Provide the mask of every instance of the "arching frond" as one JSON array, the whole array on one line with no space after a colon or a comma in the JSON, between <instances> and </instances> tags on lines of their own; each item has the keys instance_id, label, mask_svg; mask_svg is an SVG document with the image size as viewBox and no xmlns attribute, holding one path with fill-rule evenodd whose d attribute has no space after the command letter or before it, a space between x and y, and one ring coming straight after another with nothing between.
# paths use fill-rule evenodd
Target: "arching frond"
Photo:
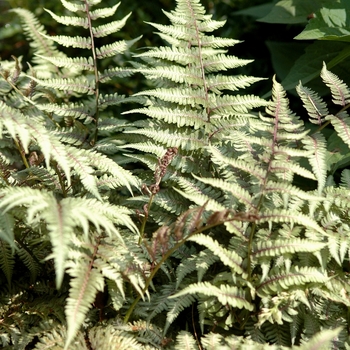
<instances>
[{"instance_id":1,"label":"arching frond","mask_svg":"<svg viewBox=\"0 0 350 350\"><path fill-rule=\"evenodd\" d=\"M339 113L336 115L328 115L325 119L330 121L334 127L338 135L344 142L346 144L350 147L350 118L346 111L341 112L343 113Z\"/></svg>"},{"instance_id":2,"label":"arching frond","mask_svg":"<svg viewBox=\"0 0 350 350\"><path fill-rule=\"evenodd\" d=\"M313 252L320 251L326 244L318 242L305 240L305 239L296 238L291 240L290 240L262 241L257 244L252 255L254 258L273 256L279 256L282 254L299 252L300 251Z\"/></svg>"},{"instance_id":3,"label":"arching frond","mask_svg":"<svg viewBox=\"0 0 350 350\"><path fill-rule=\"evenodd\" d=\"M312 151L312 155L308 158L311 165L316 178L318 182L318 193L321 194L326 183L327 170L326 157L326 141L324 137L321 133L316 133L318 134L314 134L308 138L304 138L303 142L306 148Z\"/></svg>"},{"instance_id":4,"label":"arching frond","mask_svg":"<svg viewBox=\"0 0 350 350\"><path fill-rule=\"evenodd\" d=\"M327 70L326 64L324 63L323 62L323 67L321 71L321 77L326 85L330 88L332 95L333 99L333 103L340 105L343 107L348 104L350 103L350 91L347 85L333 73Z\"/></svg>"},{"instance_id":5,"label":"arching frond","mask_svg":"<svg viewBox=\"0 0 350 350\"><path fill-rule=\"evenodd\" d=\"M98 270L92 267L92 262L81 257L81 259L85 259L85 264L69 262L68 272L72 278L70 284L71 287L65 310L67 318L67 335L64 349L69 349L70 346L80 327L84 320L87 313L93 302L98 291L103 291L104 285L103 277Z\"/></svg>"},{"instance_id":6,"label":"arching frond","mask_svg":"<svg viewBox=\"0 0 350 350\"><path fill-rule=\"evenodd\" d=\"M308 88L303 86L300 81L296 89L302 101L304 106L308 113L310 117L310 122L315 124L320 125L324 122L324 117L329 114L328 109L324 101L315 92Z\"/></svg>"},{"instance_id":7,"label":"arching frond","mask_svg":"<svg viewBox=\"0 0 350 350\"><path fill-rule=\"evenodd\" d=\"M35 54L39 55L51 57L65 57L66 55L58 51L53 42L47 35L44 26L40 24L37 18L29 11L22 8L19 8L10 10L19 15L23 23L23 27L27 36L29 36L31 40L31 45L35 50ZM54 66L50 65L46 68L50 71L57 71ZM40 64L43 62L36 59L35 63Z\"/></svg>"},{"instance_id":8,"label":"arching frond","mask_svg":"<svg viewBox=\"0 0 350 350\"><path fill-rule=\"evenodd\" d=\"M287 272L282 271L269 277L261 284L257 286L257 293L262 296L263 296L272 292L276 293L286 289L292 285L298 286L302 286L309 283L316 283L323 284L329 279L326 275L316 268L308 267L300 268L296 267Z\"/></svg>"}]
</instances>

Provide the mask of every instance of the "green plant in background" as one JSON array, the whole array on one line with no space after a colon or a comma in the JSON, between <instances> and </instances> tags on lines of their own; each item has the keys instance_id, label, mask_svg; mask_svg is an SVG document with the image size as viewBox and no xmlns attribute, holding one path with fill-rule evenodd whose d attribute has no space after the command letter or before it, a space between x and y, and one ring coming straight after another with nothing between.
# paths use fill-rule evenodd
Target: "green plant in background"
<instances>
[{"instance_id":1,"label":"green plant in background","mask_svg":"<svg viewBox=\"0 0 350 350\"><path fill-rule=\"evenodd\" d=\"M276 24L284 24L305 27L299 34L294 37L295 42L279 42L269 41L268 46L270 50L275 71L279 74L282 80L282 84L286 90L294 89L299 81L306 83L316 80L312 86L321 92L325 93L326 91L318 79L321 69L323 60L327 63L328 68L342 75L344 79L348 80L349 76L346 68L349 63L350 50L348 45L350 30L350 25L348 13L350 12L349 2L345 0L322 0L318 1L306 0L285 0L281 1L276 1L269 4L270 9L263 18L256 9L252 8L240 12L256 16L262 22ZM302 40L312 40L312 43L304 44Z\"/></svg>"},{"instance_id":2,"label":"green plant in background","mask_svg":"<svg viewBox=\"0 0 350 350\"><path fill-rule=\"evenodd\" d=\"M171 25L152 23L165 45L148 48L134 55L129 65L119 55L127 52L135 40L107 42L123 27L129 15L119 20L110 20L120 4L102 8L99 0L62 1L63 14L47 11L70 35L50 36L31 12L21 8L13 10L21 19L34 54L26 70L20 57L1 62L0 99L1 140L0 239L1 246L0 341L4 349L145 349L348 348L349 344L349 170L345 168L350 131L349 115L350 91L346 83L331 71L328 62L320 67L322 84L331 90L332 102L325 101L318 92L296 81L296 91L307 113L302 118L291 111L284 87L273 78L272 101L267 101L242 90L263 79L231 72L252 62L227 53L240 41L211 34L225 24L212 18L198 0L177 0L175 10L164 12ZM133 73L143 73L145 88L130 97L114 93L122 79L130 79ZM136 102L142 106L122 109L119 105ZM275 4L277 8L290 3L285 1Z\"/></svg>"}]
</instances>

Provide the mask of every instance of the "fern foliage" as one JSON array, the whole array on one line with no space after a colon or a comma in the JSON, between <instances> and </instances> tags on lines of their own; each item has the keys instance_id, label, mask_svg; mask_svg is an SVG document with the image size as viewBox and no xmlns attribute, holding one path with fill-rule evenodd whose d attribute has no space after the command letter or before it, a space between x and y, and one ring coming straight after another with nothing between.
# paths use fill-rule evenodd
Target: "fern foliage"
<instances>
[{"instance_id":1,"label":"fern foliage","mask_svg":"<svg viewBox=\"0 0 350 350\"><path fill-rule=\"evenodd\" d=\"M63 7L74 15L60 16L48 10L52 18L65 26L74 26L82 30L77 36L50 36L32 13L24 9L11 10L21 19L25 33L33 48L34 56L27 72L23 68L21 60L15 57L12 62L1 62L0 118L1 205L1 243L2 255L0 263L6 282L3 292L6 298L15 298L19 288L12 280L19 277L15 267L21 262L26 271L18 282L32 284L34 289L47 281L48 270L55 275L54 283L61 292L61 300L51 312L46 312L22 329L20 322L12 327L6 321L0 332L5 335L2 341L3 346L11 344L19 349L28 345L36 335L34 328L45 326L41 332L49 338L52 331L57 325L57 311L65 308L65 315L58 320L66 326L62 339L64 348L68 349L79 335L79 330L93 306L96 296L108 288L105 279L111 279L121 288L117 291L124 300L123 273L129 263L138 265L131 257L122 267L117 264L107 266L103 262L108 257L97 252L101 239L109 239L125 247L124 234L138 237L138 229L131 219L131 211L114 199L112 193L117 189L123 193L132 193L139 185L138 179L112 159L114 154L105 155L98 146L99 138L99 123L114 119L106 109L107 105L120 104L125 98L117 94L101 93L100 78L100 62L108 57L124 53L134 41L117 40L112 44L97 46L96 39L114 34L123 27L129 15L108 24L102 24L103 19L114 15L119 5L108 8L95 8L99 1L82 1L78 3L62 1ZM62 46L89 50L84 56L69 58L55 43ZM134 278L130 273L130 283L140 290L143 280L136 273ZM7 318L16 305L7 308L1 316ZM103 82L108 83L112 80L105 77ZM67 275L70 279L68 288Z\"/></svg>"},{"instance_id":2,"label":"fern foliage","mask_svg":"<svg viewBox=\"0 0 350 350\"><path fill-rule=\"evenodd\" d=\"M306 115L294 114L282 85L272 78L272 99L268 101L243 91L262 79L234 73L253 61L230 55L227 51L240 41L213 35L225 22L213 19L198 0L176 0L175 10L163 12L170 24L149 23L166 44L141 50L127 64L122 55L130 56L129 49L138 39L116 40L131 14L118 17L119 4L104 8L101 0L61 0L62 12L46 11L65 31L51 36L31 12L20 8L12 10L21 20L34 55L28 65L18 58L0 63L0 316L0 347L7 349L163 349L280 349L349 348L349 207L350 172L346 167L350 145L349 86L324 65L320 75L332 98L328 101L300 82L296 89ZM143 74L148 88L127 97L115 90L120 79L127 79L136 72ZM67 56L67 49L77 55Z\"/></svg>"}]
</instances>

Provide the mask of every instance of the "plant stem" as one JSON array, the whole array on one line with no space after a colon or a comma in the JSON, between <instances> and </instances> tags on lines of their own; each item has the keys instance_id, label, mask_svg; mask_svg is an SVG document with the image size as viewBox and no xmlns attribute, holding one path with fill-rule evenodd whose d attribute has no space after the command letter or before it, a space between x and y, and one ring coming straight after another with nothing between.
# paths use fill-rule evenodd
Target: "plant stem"
<instances>
[{"instance_id":1,"label":"plant stem","mask_svg":"<svg viewBox=\"0 0 350 350\"><path fill-rule=\"evenodd\" d=\"M96 144L98 135L99 111L99 77L97 65L97 58L95 45L94 40L94 36L92 30L92 22L89 10L89 5L87 1L85 0L85 6L87 17L90 35L91 41L91 48L94 66L95 84L95 103L96 107L95 116L95 127L94 136L91 142L93 147Z\"/></svg>"},{"instance_id":2,"label":"plant stem","mask_svg":"<svg viewBox=\"0 0 350 350\"><path fill-rule=\"evenodd\" d=\"M18 142L15 138L13 139L17 148L18 149L22 159L23 163L27 169L30 168L30 165L29 165L27 160L25 156L25 152L22 145L21 145L19 141Z\"/></svg>"},{"instance_id":3,"label":"plant stem","mask_svg":"<svg viewBox=\"0 0 350 350\"><path fill-rule=\"evenodd\" d=\"M148 204L146 205L147 207L147 213L145 213L141 226L140 231L140 235L138 243L138 245L140 245L144 237L145 232L145 228L147 221L150 209L154 198L155 194L152 193L149 200Z\"/></svg>"}]
</instances>

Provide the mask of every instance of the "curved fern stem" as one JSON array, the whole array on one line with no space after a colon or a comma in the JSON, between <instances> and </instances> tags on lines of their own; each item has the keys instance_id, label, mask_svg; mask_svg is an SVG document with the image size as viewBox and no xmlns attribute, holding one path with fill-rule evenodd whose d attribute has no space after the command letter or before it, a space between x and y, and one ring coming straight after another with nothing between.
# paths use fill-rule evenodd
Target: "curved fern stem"
<instances>
[{"instance_id":1,"label":"curved fern stem","mask_svg":"<svg viewBox=\"0 0 350 350\"><path fill-rule=\"evenodd\" d=\"M15 142L16 147L18 150L22 159L23 163L27 169L30 168L30 165L29 165L27 160L25 156L25 152L22 146L19 141L18 142L15 138L14 140L14 144Z\"/></svg>"},{"instance_id":2,"label":"curved fern stem","mask_svg":"<svg viewBox=\"0 0 350 350\"><path fill-rule=\"evenodd\" d=\"M149 202L146 204L147 212L145 212L144 218L143 218L140 230L140 234L139 238L138 245L140 245L144 237L145 232L145 228L147 221L150 209L155 195L153 192L150 197Z\"/></svg>"},{"instance_id":3,"label":"curved fern stem","mask_svg":"<svg viewBox=\"0 0 350 350\"><path fill-rule=\"evenodd\" d=\"M99 113L98 105L99 97L99 78L97 66L97 58L94 40L94 35L93 35L91 18L89 10L89 5L87 1L85 0L85 6L87 17L91 41L91 48L93 59L94 66L95 84L95 102L96 106L95 117L95 129L93 138L91 142L92 146L96 144L97 140L98 133Z\"/></svg>"},{"instance_id":4,"label":"curved fern stem","mask_svg":"<svg viewBox=\"0 0 350 350\"><path fill-rule=\"evenodd\" d=\"M67 196L67 189L66 189L64 180L62 175L56 163L54 163L54 167L60 184L63 197L66 198Z\"/></svg>"},{"instance_id":5,"label":"curved fern stem","mask_svg":"<svg viewBox=\"0 0 350 350\"><path fill-rule=\"evenodd\" d=\"M255 232L257 227L255 223L253 223L251 229L251 231L249 235L248 247L247 254L247 275L248 275L247 279L250 283L251 279L251 271L252 273L251 266L251 254L253 250L253 241Z\"/></svg>"},{"instance_id":6,"label":"curved fern stem","mask_svg":"<svg viewBox=\"0 0 350 350\"><path fill-rule=\"evenodd\" d=\"M209 108L208 97L208 90L205 73L203 61L201 40L199 34L199 30L197 22L195 19L195 14L192 7L189 6L191 12L194 19L194 27L196 31L196 36L198 48L198 53L199 57L200 67L203 83L203 88L205 96L205 100L207 105L206 107L207 115L207 121L210 122L210 116L209 112L210 112Z\"/></svg>"}]
</instances>

